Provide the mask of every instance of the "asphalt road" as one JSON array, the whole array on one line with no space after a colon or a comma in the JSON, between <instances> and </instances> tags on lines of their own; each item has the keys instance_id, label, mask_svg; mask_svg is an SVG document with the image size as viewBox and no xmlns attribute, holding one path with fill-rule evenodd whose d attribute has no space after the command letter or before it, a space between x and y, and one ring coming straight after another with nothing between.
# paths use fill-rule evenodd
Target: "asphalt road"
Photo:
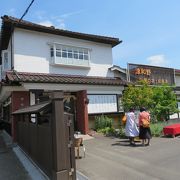
<instances>
[{"instance_id":1,"label":"asphalt road","mask_svg":"<svg viewBox=\"0 0 180 180\"><path fill-rule=\"evenodd\" d=\"M151 146L146 147L142 147L139 142L136 147L129 146L129 142L124 139L105 137L99 135L93 139L84 141L86 148L86 157L81 159L76 160L77 171L78 170L85 175L91 180L176 180L180 179L180 137L172 138L153 138L151 142Z\"/></svg>"},{"instance_id":2,"label":"asphalt road","mask_svg":"<svg viewBox=\"0 0 180 180\"><path fill-rule=\"evenodd\" d=\"M31 180L31 179L27 172L24 168L21 163L13 152L11 147L7 147L3 140L1 132L0 133L0 180Z\"/></svg>"}]
</instances>

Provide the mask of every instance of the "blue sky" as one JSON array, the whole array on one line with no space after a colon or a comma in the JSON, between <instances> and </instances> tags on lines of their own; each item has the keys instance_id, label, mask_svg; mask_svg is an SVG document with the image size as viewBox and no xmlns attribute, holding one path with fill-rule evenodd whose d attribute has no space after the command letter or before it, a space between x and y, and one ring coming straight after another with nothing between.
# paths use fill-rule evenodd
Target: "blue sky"
<instances>
[{"instance_id":1,"label":"blue sky","mask_svg":"<svg viewBox=\"0 0 180 180\"><path fill-rule=\"evenodd\" d=\"M56 27L79 32L116 37L123 41L123 43L113 48L113 63L122 67L126 67L128 63L145 64L176 68L176 69L180 69L180 0L110 0L51 0L35 0L27 15L23 19L50 26L53 25ZM32 0L1 0L0 13L1 17L5 14L20 18L31 1Z\"/></svg>"}]
</instances>

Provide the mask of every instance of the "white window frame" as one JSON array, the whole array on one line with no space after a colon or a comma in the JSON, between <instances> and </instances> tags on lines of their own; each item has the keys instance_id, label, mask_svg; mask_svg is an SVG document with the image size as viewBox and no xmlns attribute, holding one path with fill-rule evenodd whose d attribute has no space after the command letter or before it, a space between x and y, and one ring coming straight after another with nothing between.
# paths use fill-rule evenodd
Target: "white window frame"
<instances>
[{"instance_id":1,"label":"white window frame","mask_svg":"<svg viewBox=\"0 0 180 180\"><path fill-rule=\"evenodd\" d=\"M88 110L88 114L94 114L111 113L115 113L119 112L118 109L117 94L88 94L87 97L89 99Z\"/></svg>"},{"instance_id":2,"label":"white window frame","mask_svg":"<svg viewBox=\"0 0 180 180\"><path fill-rule=\"evenodd\" d=\"M56 65L74 66L83 67L89 67L90 61L90 49L88 48L81 47L69 45L66 45L57 43L48 44L50 45L50 50L51 64Z\"/></svg>"},{"instance_id":3,"label":"white window frame","mask_svg":"<svg viewBox=\"0 0 180 180\"><path fill-rule=\"evenodd\" d=\"M3 51L2 56L3 54L2 58L3 64L3 70L8 70L9 68L9 52L7 51ZM7 62L5 64L5 54L7 54Z\"/></svg>"}]
</instances>

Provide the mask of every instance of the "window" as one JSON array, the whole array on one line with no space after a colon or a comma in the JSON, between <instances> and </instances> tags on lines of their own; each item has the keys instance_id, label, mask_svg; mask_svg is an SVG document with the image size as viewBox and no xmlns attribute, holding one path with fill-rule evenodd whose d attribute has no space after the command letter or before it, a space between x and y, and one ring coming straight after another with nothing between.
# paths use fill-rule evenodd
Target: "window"
<instances>
[{"instance_id":1,"label":"window","mask_svg":"<svg viewBox=\"0 0 180 180\"><path fill-rule=\"evenodd\" d=\"M89 100L88 109L88 113L91 114L105 113L109 112L110 113L114 112L118 112L117 101L117 95L115 94L88 94L87 96Z\"/></svg>"},{"instance_id":2,"label":"window","mask_svg":"<svg viewBox=\"0 0 180 180\"><path fill-rule=\"evenodd\" d=\"M89 50L90 49L84 48L75 47L71 46L67 46L58 44L54 44L54 46L51 46L50 49L50 56L53 61L54 64L58 64L80 66L89 66L90 55ZM54 56L55 54L55 58Z\"/></svg>"},{"instance_id":3,"label":"window","mask_svg":"<svg viewBox=\"0 0 180 180\"><path fill-rule=\"evenodd\" d=\"M51 57L55 56L54 55L54 51L52 47L50 50Z\"/></svg>"},{"instance_id":4,"label":"window","mask_svg":"<svg viewBox=\"0 0 180 180\"><path fill-rule=\"evenodd\" d=\"M8 52L4 52L3 55L4 69L8 69Z\"/></svg>"}]
</instances>

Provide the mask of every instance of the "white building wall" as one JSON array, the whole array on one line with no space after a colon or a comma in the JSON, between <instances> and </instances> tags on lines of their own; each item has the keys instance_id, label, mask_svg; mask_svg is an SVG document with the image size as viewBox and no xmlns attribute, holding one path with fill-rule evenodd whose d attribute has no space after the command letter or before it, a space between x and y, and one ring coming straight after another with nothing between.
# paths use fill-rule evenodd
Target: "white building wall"
<instances>
[{"instance_id":1,"label":"white building wall","mask_svg":"<svg viewBox=\"0 0 180 180\"><path fill-rule=\"evenodd\" d=\"M112 66L112 49L111 45L82 40L60 36L43 33L36 32L19 29L15 29L14 42L14 69L20 72L46 73L66 74L92 76L113 77L113 73L107 69ZM49 43L54 43L54 42L66 45L68 45L87 48L90 49L90 68L68 67L57 65L49 65L50 59L50 48Z\"/></svg>"}]
</instances>

